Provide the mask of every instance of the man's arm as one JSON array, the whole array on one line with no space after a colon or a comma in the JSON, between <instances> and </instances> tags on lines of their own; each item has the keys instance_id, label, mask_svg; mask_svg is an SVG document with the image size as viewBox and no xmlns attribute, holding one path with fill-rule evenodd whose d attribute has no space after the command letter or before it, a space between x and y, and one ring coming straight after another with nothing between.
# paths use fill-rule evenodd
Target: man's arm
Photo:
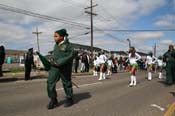
<instances>
[{"instance_id":1,"label":"man's arm","mask_svg":"<svg viewBox=\"0 0 175 116\"><path fill-rule=\"evenodd\" d=\"M65 56L61 58L56 61L59 66L62 65L66 64L69 60L72 60L75 56L76 58L77 52L75 52L72 45L70 44L66 47L68 47L67 50L67 54Z\"/></svg>"}]
</instances>

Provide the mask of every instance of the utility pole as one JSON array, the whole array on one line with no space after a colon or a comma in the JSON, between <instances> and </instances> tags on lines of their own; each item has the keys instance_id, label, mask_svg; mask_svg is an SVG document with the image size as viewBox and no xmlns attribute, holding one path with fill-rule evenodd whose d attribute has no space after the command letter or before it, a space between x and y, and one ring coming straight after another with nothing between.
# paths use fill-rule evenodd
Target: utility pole
<instances>
[{"instance_id":1,"label":"utility pole","mask_svg":"<svg viewBox=\"0 0 175 116\"><path fill-rule=\"evenodd\" d=\"M129 43L129 49L131 46L131 42L129 38L127 38L127 40Z\"/></svg>"},{"instance_id":2,"label":"utility pole","mask_svg":"<svg viewBox=\"0 0 175 116\"><path fill-rule=\"evenodd\" d=\"M154 55L156 58L156 44L155 42L154 51Z\"/></svg>"},{"instance_id":3,"label":"utility pole","mask_svg":"<svg viewBox=\"0 0 175 116\"><path fill-rule=\"evenodd\" d=\"M93 5L93 1L91 0L90 1L90 7L87 7L85 8L85 13L90 14L91 28L91 56L93 59L93 16L94 16L98 15L95 13L93 13L93 7L97 6L97 4L95 5ZM90 11L86 11L88 9L90 9Z\"/></svg>"},{"instance_id":4,"label":"utility pole","mask_svg":"<svg viewBox=\"0 0 175 116\"><path fill-rule=\"evenodd\" d=\"M38 31L38 26L36 29L36 32L32 32L32 34L36 34L37 38L37 40L38 52L40 52L39 41L39 34L43 33Z\"/></svg>"}]
</instances>

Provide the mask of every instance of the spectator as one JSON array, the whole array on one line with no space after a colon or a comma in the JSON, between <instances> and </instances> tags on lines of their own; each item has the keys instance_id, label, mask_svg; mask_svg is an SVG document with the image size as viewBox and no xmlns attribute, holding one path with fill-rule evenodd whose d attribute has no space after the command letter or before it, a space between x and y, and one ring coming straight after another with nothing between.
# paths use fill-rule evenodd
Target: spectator
<instances>
[{"instance_id":1,"label":"spectator","mask_svg":"<svg viewBox=\"0 0 175 116\"><path fill-rule=\"evenodd\" d=\"M85 72L89 72L89 68L90 58L88 54L86 54L85 69Z\"/></svg>"},{"instance_id":2,"label":"spectator","mask_svg":"<svg viewBox=\"0 0 175 116\"><path fill-rule=\"evenodd\" d=\"M78 72L78 67L79 67L79 60L80 60L80 56L78 55L75 58L75 73L77 73ZM78 54L78 53L77 53Z\"/></svg>"},{"instance_id":3,"label":"spectator","mask_svg":"<svg viewBox=\"0 0 175 116\"><path fill-rule=\"evenodd\" d=\"M30 75L32 67L32 65L34 69L35 67L33 56L33 48L31 48L29 49L28 50L25 60L25 80L29 80L30 79Z\"/></svg>"},{"instance_id":4,"label":"spectator","mask_svg":"<svg viewBox=\"0 0 175 116\"><path fill-rule=\"evenodd\" d=\"M2 70L2 68L5 58L5 50L4 46L0 46L0 77L4 76L3 75Z\"/></svg>"}]
</instances>

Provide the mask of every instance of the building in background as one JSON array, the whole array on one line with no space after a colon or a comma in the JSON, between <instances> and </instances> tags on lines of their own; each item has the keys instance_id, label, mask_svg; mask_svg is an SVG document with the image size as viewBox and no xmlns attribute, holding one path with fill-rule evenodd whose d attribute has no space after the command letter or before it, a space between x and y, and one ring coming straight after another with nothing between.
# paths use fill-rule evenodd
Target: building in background
<instances>
[{"instance_id":1,"label":"building in background","mask_svg":"<svg viewBox=\"0 0 175 116\"><path fill-rule=\"evenodd\" d=\"M24 61L25 55L27 51L19 50L14 50L6 49L5 52L6 52L5 61L3 68L5 71L7 69L8 70L16 68L23 68L24 66Z\"/></svg>"},{"instance_id":2,"label":"building in background","mask_svg":"<svg viewBox=\"0 0 175 116\"><path fill-rule=\"evenodd\" d=\"M7 50L9 49L5 50L6 54L5 61L7 64L7 60L10 59L11 61L11 63L19 63L21 59L21 63L23 59L21 58L25 58L24 57L27 51L17 50Z\"/></svg>"},{"instance_id":3,"label":"building in background","mask_svg":"<svg viewBox=\"0 0 175 116\"><path fill-rule=\"evenodd\" d=\"M26 55L27 51L19 50L11 50L7 49L6 52L5 62L3 68L7 68L9 69L13 68L24 67L25 53ZM115 57L120 58L118 57L122 57L124 58L128 57L128 52L126 51L108 51L101 48L95 47L93 47L93 56L98 55L98 53L104 52L109 58L112 54ZM86 53L90 55L91 53L91 47L87 45L84 45L73 43L75 50L78 51L80 55L84 53ZM39 68L43 68L43 66L39 59L37 55L34 54L34 62L38 69ZM142 57L142 58L146 58L147 54L146 53L138 52ZM53 52L51 51L47 53L49 54L47 55L46 56L46 57L50 57L48 56ZM9 61L8 60L9 59L12 61ZM7 64L7 60L8 61L8 62Z\"/></svg>"}]
</instances>

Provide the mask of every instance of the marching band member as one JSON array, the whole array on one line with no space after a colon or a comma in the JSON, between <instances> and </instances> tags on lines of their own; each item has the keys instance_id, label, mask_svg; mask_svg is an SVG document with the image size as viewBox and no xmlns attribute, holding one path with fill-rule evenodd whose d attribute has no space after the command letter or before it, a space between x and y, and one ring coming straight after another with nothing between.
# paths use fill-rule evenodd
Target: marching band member
<instances>
[{"instance_id":1,"label":"marching band member","mask_svg":"<svg viewBox=\"0 0 175 116\"><path fill-rule=\"evenodd\" d=\"M163 78L162 74L163 66L163 60L162 56L159 56L157 62L158 62L159 74L159 79Z\"/></svg>"},{"instance_id":2,"label":"marching band member","mask_svg":"<svg viewBox=\"0 0 175 116\"><path fill-rule=\"evenodd\" d=\"M151 72L153 69L153 63L154 65L157 60L157 59L155 56L154 57L152 52L149 52L147 58L146 57L146 62L148 74L148 79L149 81L152 80L152 72Z\"/></svg>"},{"instance_id":3,"label":"marching band member","mask_svg":"<svg viewBox=\"0 0 175 116\"><path fill-rule=\"evenodd\" d=\"M131 81L129 85L130 86L135 86L136 84L136 77L135 72L136 74L136 69L138 66L138 65L137 61L141 59L141 56L137 53L136 52L135 48L134 47L130 47L129 52L129 54L128 59L131 66L130 71L131 75L130 79L131 77Z\"/></svg>"},{"instance_id":4,"label":"marching band member","mask_svg":"<svg viewBox=\"0 0 175 116\"><path fill-rule=\"evenodd\" d=\"M101 80L106 79L106 74L105 76L106 68L107 68L105 63L107 62L107 58L105 54L104 53L103 51L102 53L99 57L100 69L100 76L98 80Z\"/></svg>"}]
</instances>

